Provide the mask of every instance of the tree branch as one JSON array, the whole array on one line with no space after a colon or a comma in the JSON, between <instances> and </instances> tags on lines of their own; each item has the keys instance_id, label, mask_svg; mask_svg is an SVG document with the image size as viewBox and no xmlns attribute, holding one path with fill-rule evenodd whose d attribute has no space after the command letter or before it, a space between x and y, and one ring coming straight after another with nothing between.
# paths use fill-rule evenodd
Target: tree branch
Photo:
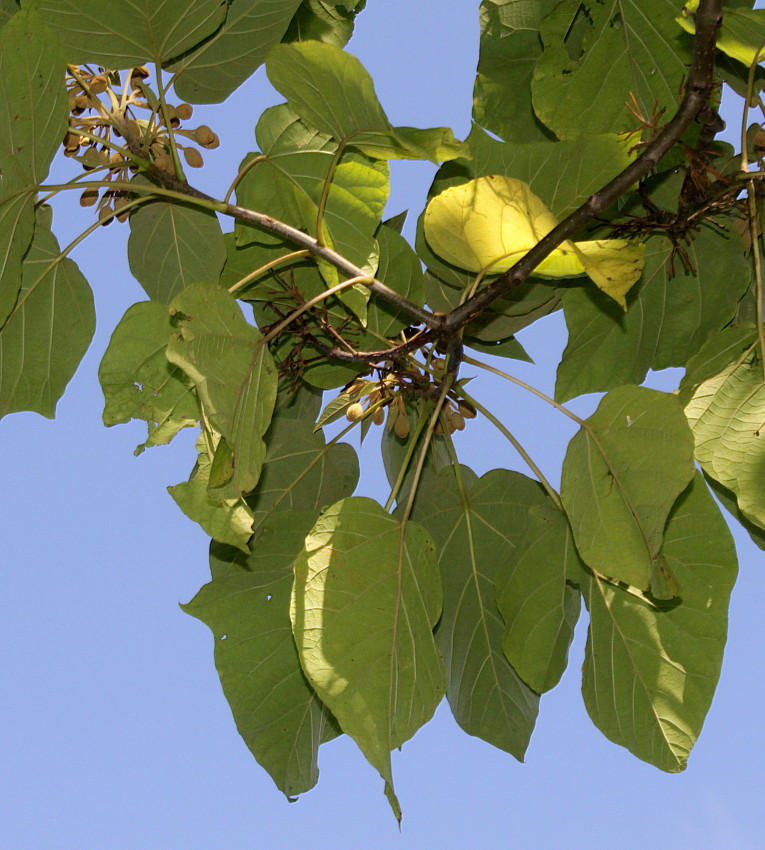
<instances>
[{"instance_id":1,"label":"tree branch","mask_svg":"<svg viewBox=\"0 0 765 850\"><path fill-rule=\"evenodd\" d=\"M695 16L696 33L691 67L683 98L677 112L661 132L630 165L561 222L511 268L492 283L443 318L442 329L454 330L463 326L478 316L492 303L525 281L542 261L564 241L606 210L633 185L653 170L707 103L714 80L714 62L716 38L722 19L722 0L701 0Z\"/></svg>"}]
</instances>

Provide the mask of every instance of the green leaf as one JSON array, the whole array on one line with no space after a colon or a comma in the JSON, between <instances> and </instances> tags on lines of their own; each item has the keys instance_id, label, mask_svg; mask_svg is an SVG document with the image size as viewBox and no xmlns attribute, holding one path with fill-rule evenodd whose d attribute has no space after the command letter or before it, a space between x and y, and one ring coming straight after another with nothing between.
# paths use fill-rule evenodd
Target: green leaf
<instances>
[{"instance_id":1,"label":"green leaf","mask_svg":"<svg viewBox=\"0 0 765 850\"><path fill-rule=\"evenodd\" d=\"M143 447L167 443L183 427L196 425L200 415L198 403L192 384L180 369L171 365L166 356L167 347L173 333L173 326L168 308L155 302L142 302L133 305L128 309L114 331L99 368L99 378L105 399L103 420L106 427L124 423L134 418L148 422L148 438Z\"/></svg>"},{"instance_id":2,"label":"green leaf","mask_svg":"<svg viewBox=\"0 0 765 850\"><path fill-rule=\"evenodd\" d=\"M15 14L19 11L19 5L18 0L0 0L0 28Z\"/></svg>"},{"instance_id":3,"label":"green leaf","mask_svg":"<svg viewBox=\"0 0 765 850\"><path fill-rule=\"evenodd\" d=\"M589 567L600 574L642 590L648 590L662 545L665 524L672 506L693 476L693 442L678 399L671 395L635 386L623 386L609 392L602 400L598 408L571 440L562 469L561 495L579 553Z\"/></svg>"},{"instance_id":4,"label":"green leaf","mask_svg":"<svg viewBox=\"0 0 765 850\"><path fill-rule=\"evenodd\" d=\"M557 0L483 0L480 9L481 36L479 58L474 91L473 118L480 125L510 142L519 143L539 141L550 138L551 134L537 118L531 102L531 81L535 65L542 52L539 30L541 20L556 4Z\"/></svg>"},{"instance_id":5,"label":"green leaf","mask_svg":"<svg viewBox=\"0 0 765 850\"><path fill-rule=\"evenodd\" d=\"M261 530L252 552L247 555L230 547L213 542L210 553L212 578L183 609L209 626L215 638L215 663L239 732L256 759L269 773L279 789L288 796L300 794L314 786L318 778L317 755L319 744L339 734L336 724L318 699L303 675L291 630L289 608L293 577L292 565L313 522L311 514L284 512L273 516Z\"/></svg>"},{"instance_id":6,"label":"green leaf","mask_svg":"<svg viewBox=\"0 0 765 850\"><path fill-rule=\"evenodd\" d=\"M95 329L95 314L91 289L74 262L67 258L61 258L59 245L47 223L49 208L42 208L38 213L33 239L23 262L21 287L17 301L6 322L0 330L0 417L16 411L29 410L53 419L57 402L86 352Z\"/></svg>"},{"instance_id":7,"label":"green leaf","mask_svg":"<svg viewBox=\"0 0 765 850\"><path fill-rule=\"evenodd\" d=\"M765 530L764 530L748 520L739 509L735 494L731 491L724 487L717 481L704 473L704 479L718 500L722 505L745 529L756 546L765 551Z\"/></svg>"},{"instance_id":8,"label":"green leaf","mask_svg":"<svg viewBox=\"0 0 765 850\"><path fill-rule=\"evenodd\" d=\"M678 257L674 261L676 274L670 275L669 264L673 249L668 239L652 237L646 245L646 264L641 278L628 295L626 314L592 288L569 287L562 297L570 337L556 376L556 400L564 401L585 393L608 390L625 383L641 383L649 370L685 365L710 337L726 325L735 315L738 300L748 287L751 274L749 264L744 258L739 237L703 226L686 249L696 271L684 274Z\"/></svg>"},{"instance_id":9,"label":"green leaf","mask_svg":"<svg viewBox=\"0 0 765 850\"><path fill-rule=\"evenodd\" d=\"M213 540L236 547L248 553L248 542L253 532L253 515L243 498L215 500L210 497L208 490L215 467L213 459L209 453L204 434L197 440L198 459L189 481L167 488L170 494L183 512L193 521L198 523Z\"/></svg>"},{"instance_id":10,"label":"green leaf","mask_svg":"<svg viewBox=\"0 0 765 850\"><path fill-rule=\"evenodd\" d=\"M400 821L401 811L393 789L390 755L431 718L444 693L443 665L431 634L441 612L441 591L433 543L424 528L409 522L404 528L371 499L355 497L338 502L323 513L306 539L305 548L296 561L291 613L294 635L305 673L318 695L384 779L389 802Z\"/></svg>"},{"instance_id":11,"label":"green leaf","mask_svg":"<svg viewBox=\"0 0 765 850\"><path fill-rule=\"evenodd\" d=\"M380 222L388 195L389 185L387 164L374 161L360 154L347 152L334 169L324 209L322 234L328 244L350 261L363 268L376 253L374 234ZM249 170L238 185L237 198L240 205L261 211L316 236L317 218L325 182L335 159L330 152L309 151L277 154L260 162ZM258 231L250 227L237 225L237 243L241 246L259 239ZM338 282L337 271L331 266L326 280L331 284Z\"/></svg>"},{"instance_id":12,"label":"green leaf","mask_svg":"<svg viewBox=\"0 0 765 850\"><path fill-rule=\"evenodd\" d=\"M591 136L575 141L517 143L499 142L474 126L467 140L473 158L467 166L474 177L500 175L526 182L533 193L540 197L558 219L564 218L586 201L588 197L623 170L631 160L629 149L633 142L612 133Z\"/></svg>"},{"instance_id":13,"label":"green leaf","mask_svg":"<svg viewBox=\"0 0 765 850\"><path fill-rule=\"evenodd\" d=\"M678 397L683 405L687 404L700 384L718 375L734 362L739 360L758 338L756 328L750 324L743 324L724 329L709 339L696 355L688 360L686 373L681 382L678 391Z\"/></svg>"},{"instance_id":14,"label":"green leaf","mask_svg":"<svg viewBox=\"0 0 765 850\"><path fill-rule=\"evenodd\" d=\"M418 306L422 306L424 302L424 288L422 268L418 257L407 241L390 227L380 226L376 232L379 254L377 277L393 290ZM367 330L384 338L392 338L409 325L411 321L411 317L386 302L373 298L368 306Z\"/></svg>"},{"instance_id":15,"label":"green leaf","mask_svg":"<svg viewBox=\"0 0 765 850\"><path fill-rule=\"evenodd\" d=\"M221 103L263 64L270 49L279 42L290 24L293 15L300 6L300 0L235 0L228 4L225 20L221 26L202 43L197 38L192 50L169 67L176 74L175 91L179 97L191 103ZM173 55L178 56L181 51L175 51Z\"/></svg>"},{"instance_id":16,"label":"green leaf","mask_svg":"<svg viewBox=\"0 0 765 850\"><path fill-rule=\"evenodd\" d=\"M663 555L682 589L682 599L674 608L660 609L594 577L582 576L581 587L591 618L583 675L583 693L587 709L595 725L612 741L627 748L639 758L671 773L684 770L688 755L701 730L718 681L727 630L729 596L736 577L737 565L733 540L721 515L698 473L673 508L666 527Z\"/></svg>"},{"instance_id":17,"label":"green leaf","mask_svg":"<svg viewBox=\"0 0 765 850\"><path fill-rule=\"evenodd\" d=\"M675 22L679 7L675 0L610 0L588 5L586 13L581 14L578 0L559 3L539 24L545 50L535 66L532 84L533 107L540 120L561 138L579 138L591 135L637 129L640 123L625 105L633 95L642 114L649 119L660 108L675 110L681 84L687 76L691 55L690 43Z\"/></svg>"},{"instance_id":18,"label":"green leaf","mask_svg":"<svg viewBox=\"0 0 765 850\"><path fill-rule=\"evenodd\" d=\"M283 40L287 42L302 41L320 41L342 47L349 41L353 33L355 18L366 7L366 0L355 0L355 2L333 2L326 0L303 0L292 20Z\"/></svg>"},{"instance_id":19,"label":"green leaf","mask_svg":"<svg viewBox=\"0 0 765 850\"><path fill-rule=\"evenodd\" d=\"M721 27L716 40L716 47L748 68L756 61L763 62L762 47L765 43L765 10L726 8ZM677 20L686 32L695 33L694 14L698 6L698 0L690 0L686 4Z\"/></svg>"},{"instance_id":20,"label":"green leaf","mask_svg":"<svg viewBox=\"0 0 765 850\"><path fill-rule=\"evenodd\" d=\"M178 293L194 283L218 281L226 254L221 227L214 213L177 202L152 201L142 205L130 215L130 237L128 241L128 258L132 273L153 300L169 303Z\"/></svg>"},{"instance_id":21,"label":"green leaf","mask_svg":"<svg viewBox=\"0 0 765 850\"><path fill-rule=\"evenodd\" d=\"M253 512L255 531L277 511L293 510L316 515L325 507L353 493L359 477L358 459L353 448L346 443L326 445L322 431L314 432L310 422L276 416L267 434L267 450L261 477L255 490L248 497L248 503Z\"/></svg>"},{"instance_id":22,"label":"green leaf","mask_svg":"<svg viewBox=\"0 0 765 850\"><path fill-rule=\"evenodd\" d=\"M546 502L528 505L524 532L497 577L497 606L505 622L502 644L506 656L521 678L536 692L543 693L553 688L559 681L567 665L569 648L580 611L579 592L567 582L567 578L582 567L566 517L548 498Z\"/></svg>"},{"instance_id":23,"label":"green leaf","mask_svg":"<svg viewBox=\"0 0 765 850\"><path fill-rule=\"evenodd\" d=\"M255 131L256 139L261 151L268 156L284 153L293 153L301 151L329 151L333 153L337 150L337 144L329 134L322 133L306 124L288 104L284 103L265 110L259 119Z\"/></svg>"},{"instance_id":24,"label":"green leaf","mask_svg":"<svg viewBox=\"0 0 765 850\"><path fill-rule=\"evenodd\" d=\"M165 62L192 48L217 29L226 16L226 4L220 0L165 0L161 4L150 0L109 0L108 15L105 11L103 0L23 0L24 9L34 4L59 38L65 50L67 63L92 64L115 70L135 67L148 61Z\"/></svg>"},{"instance_id":25,"label":"green leaf","mask_svg":"<svg viewBox=\"0 0 765 850\"><path fill-rule=\"evenodd\" d=\"M447 664L447 697L456 720L465 731L481 738L522 760L537 716L539 698L521 679L505 657L502 646L504 623L497 607L495 581L505 573L523 536L530 509L544 505L546 497L540 485L523 475L505 470L492 470L476 481L474 474L464 467L461 474L466 492L463 499L453 470L422 478L415 502L412 517L429 531L437 545L444 597L443 614L436 630L436 640Z\"/></svg>"},{"instance_id":26,"label":"green leaf","mask_svg":"<svg viewBox=\"0 0 765 850\"><path fill-rule=\"evenodd\" d=\"M731 364L718 375L702 383L684 410L696 441L696 458L706 473L736 495L739 508L746 518L761 528L765 528L765 501L762 484L765 467L765 439L761 436L765 426L765 383L759 351L753 348L750 354Z\"/></svg>"},{"instance_id":27,"label":"green leaf","mask_svg":"<svg viewBox=\"0 0 765 850\"><path fill-rule=\"evenodd\" d=\"M34 199L31 193L17 195L5 200L0 200L0 329L16 305L21 285L21 275L22 261L31 241L34 229ZM0 194L10 191L10 180L4 180L0 174Z\"/></svg>"},{"instance_id":28,"label":"green leaf","mask_svg":"<svg viewBox=\"0 0 765 850\"><path fill-rule=\"evenodd\" d=\"M412 128L392 128L376 96L372 79L359 60L332 44L311 41L294 44L283 44L276 47L269 55L266 67L269 79L276 89L287 98L290 106L308 124L332 136L339 142L351 144L368 155L385 159L430 159L434 161L456 158L464 153L464 148L447 128L420 130Z\"/></svg>"},{"instance_id":29,"label":"green leaf","mask_svg":"<svg viewBox=\"0 0 765 850\"><path fill-rule=\"evenodd\" d=\"M263 437L271 421L277 386L276 368L268 348L260 344L261 334L245 321L235 299L215 284L198 284L186 289L172 301L171 309L181 316L182 338L172 341L167 350L168 360L182 369L193 381L207 421L222 435L233 454L234 466L232 478L227 485L214 493L216 497L230 499L252 490L257 483L264 460L266 448Z\"/></svg>"}]
</instances>

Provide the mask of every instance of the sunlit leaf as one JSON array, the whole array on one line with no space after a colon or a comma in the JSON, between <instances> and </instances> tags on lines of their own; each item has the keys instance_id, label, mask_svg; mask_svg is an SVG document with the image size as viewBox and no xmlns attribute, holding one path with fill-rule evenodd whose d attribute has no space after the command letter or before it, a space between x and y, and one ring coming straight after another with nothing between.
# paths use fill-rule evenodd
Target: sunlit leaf
<instances>
[{"instance_id":1,"label":"sunlit leaf","mask_svg":"<svg viewBox=\"0 0 765 850\"><path fill-rule=\"evenodd\" d=\"M756 347L749 354L732 363L718 375L702 383L685 409L696 443L696 458L706 473L736 495L739 509L752 522L765 529L765 495L763 489L763 477L765 469L765 382L760 354Z\"/></svg>"},{"instance_id":2,"label":"sunlit leaf","mask_svg":"<svg viewBox=\"0 0 765 850\"><path fill-rule=\"evenodd\" d=\"M523 534L497 576L497 605L505 623L502 645L508 659L521 678L536 692L545 693L557 684L567 665L569 648L580 609L579 592L566 581L581 565L568 522L564 514L549 499L544 503L535 503L528 506Z\"/></svg>"},{"instance_id":3,"label":"sunlit leaf","mask_svg":"<svg viewBox=\"0 0 765 850\"><path fill-rule=\"evenodd\" d=\"M306 538L305 548L296 561L291 614L294 634L303 669L316 692L385 781L388 799L399 820L401 813L393 788L390 755L431 718L444 693L443 665L431 633L441 611L441 591L433 542L423 528L410 522L404 528L371 499L356 497L341 501L326 510Z\"/></svg>"},{"instance_id":4,"label":"sunlit leaf","mask_svg":"<svg viewBox=\"0 0 765 850\"><path fill-rule=\"evenodd\" d=\"M245 554L231 547L212 543L210 555L212 578L183 609L209 626L215 638L215 661L225 696L229 703L239 732L257 760L269 773L279 789L288 796L300 794L314 786L318 778L317 755L319 744L339 734L336 725L306 680L301 668L291 629L289 609L293 578L292 565L314 520L311 514L286 512L275 514L262 529L251 553Z\"/></svg>"},{"instance_id":5,"label":"sunlit leaf","mask_svg":"<svg viewBox=\"0 0 765 850\"><path fill-rule=\"evenodd\" d=\"M638 757L666 771L677 772L685 769L689 752L698 737L717 685L727 631L728 601L738 568L732 538L699 473L675 504L667 522L663 555L682 589L682 599L675 607L659 608L597 578L583 574L580 583L591 618L583 675L583 693L587 709L596 726L611 740L627 748Z\"/></svg>"},{"instance_id":6,"label":"sunlit leaf","mask_svg":"<svg viewBox=\"0 0 765 850\"><path fill-rule=\"evenodd\" d=\"M643 590L648 590L662 545L665 524L672 506L693 476L693 439L677 399L673 395L635 386L623 386L609 392L602 400L597 410L570 442L562 470L561 495L579 553L587 565L600 574Z\"/></svg>"},{"instance_id":7,"label":"sunlit leaf","mask_svg":"<svg viewBox=\"0 0 765 850\"><path fill-rule=\"evenodd\" d=\"M765 9L726 8L721 27L716 39L716 47L729 56L749 67L757 61L765 61L765 53L762 49L765 44ZM698 7L698 0L689 0L682 9L680 16L676 19L686 32L695 34L694 14Z\"/></svg>"},{"instance_id":8,"label":"sunlit leaf","mask_svg":"<svg viewBox=\"0 0 765 850\"><path fill-rule=\"evenodd\" d=\"M425 236L432 249L448 262L474 272L486 270L496 273L509 269L558 224L557 220L543 202L522 181L498 176L486 176L448 189L431 200L426 209L424 222ZM624 295L640 277L644 261L644 245L623 240L608 240L573 243L566 240L535 268L534 275L550 278L578 277L585 273L604 291L624 307Z\"/></svg>"}]
</instances>

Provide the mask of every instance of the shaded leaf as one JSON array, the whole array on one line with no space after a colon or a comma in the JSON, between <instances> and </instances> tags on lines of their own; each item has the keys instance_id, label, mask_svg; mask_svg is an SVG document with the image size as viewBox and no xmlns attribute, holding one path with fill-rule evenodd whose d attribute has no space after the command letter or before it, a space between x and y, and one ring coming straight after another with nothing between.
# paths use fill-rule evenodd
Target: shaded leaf
<instances>
[{"instance_id":1,"label":"shaded leaf","mask_svg":"<svg viewBox=\"0 0 765 850\"><path fill-rule=\"evenodd\" d=\"M641 278L628 295L626 314L612 306L609 301L591 288L569 287L562 298L570 338L559 367L556 382L556 400L564 401L584 393L607 390L625 383L641 383L649 370L684 365L713 334L725 326L735 314L738 301L748 286L751 272L742 252L740 239L712 228L701 228L687 249L696 273L681 273L679 259L675 259L676 274L669 275L669 262L673 248L667 239L653 237L646 244L645 268Z\"/></svg>"},{"instance_id":2,"label":"shaded leaf","mask_svg":"<svg viewBox=\"0 0 765 850\"><path fill-rule=\"evenodd\" d=\"M545 693L558 683L567 665L569 649L580 610L579 592L567 582L567 578L582 567L566 517L548 498L545 503L533 503L528 506L523 534L497 574L497 606L505 622L502 644L506 656L523 681L538 693Z\"/></svg>"},{"instance_id":3,"label":"shaded leaf","mask_svg":"<svg viewBox=\"0 0 765 850\"><path fill-rule=\"evenodd\" d=\"M481 38L477 74L474 90L473 117L478 124L507 140L515 143L531 142L549 139L552 135L537 118L531 102L531 82L535 64L543 52L539 31L540 20L557 4L556 0L483 0L480 9Z\"/></svg>"},{"instance_id":4,"label":"shaded leaf","mask_svg":"<svg viewBox=\"0 0 765 850\"><path fill-rule=\"evenodd\" d=\"M720 513L698 474L673 508L666 526L663 555L682 589L682 599L674 608L660 609L594 577L582 575L581 588L590 613L590 626L583 673L583 693L587 709L595 725L611 740L629 749L634 755L668 772L684 770L689 752L698 737L718 682L727 630L729 596L736 577L737 565L733 541Z\"/></svg>"},{"instance_id":5,"label":"shaded leaf","mask_svg":"<svg viewBox=\"0 0 765 850\"><path fill-rule=\"evenodd\" d=\"M196 425L200 414L192 383L179 368L172 366L166 358L167 347L173 333L173 326L168 308L155 302L141 302L131 306L117 325L99 367L99 378L105 399L103 418L105 426L111 426L126 422L134 418L148 422L149 437L143 447L166 443L183 427Z\"/></svg>"},{"instance_id":6,"label":"shaded leaf","mask_svg":"<svg viewBox=\"0 0 765 850\"><path fill-rule=\"evenodd\" d=\"M682 409L676 397L650 389L623 385L611 391L602 400L597 410L571 440L562 469L561 495L579 553L587 565L600 574L642 590L647 590L662 546L664 527L673 504L692 478L694 469L692 436L682 415Z\"/></svg>"},{"instance_id":7,"label":"shaded leaf","mask_svg":"<svg viewBox=\"0 0 765 850\"><path fill-rule=\"evenodd\" d=\"M290 24L293 15L300 6L300 0L237 0L228 4L224 23L200 44L201 39L196 39L192 50L169 67L176 74L175 91L180 98L193 103L221 103L263 64L270 49L279 42ZM181 51L175 51L172 56L178 56Z\"/></svg>"},{"instance_id":8,"label":"shaded leaf","mask_svg":"<svg viewBox=\"0 0 765 850\"><path fill-rule=\"evenodd\" d=\"M95 314L91 289L75 263L67 258L61 259L58 242L47 224L47 209L40 209L38 213L33 239L23 262L21 287L17 301L0 332L0 417L12 412L30 410L52 419L58 401L89 345L95 329Z\"/></svg>"},{"instance_id":9,"label":"shaded leaf","mask_svg":"<svg viewBox=\"0 0 765 850\"><path fill-rule=\"evenodd\" d=\"M543 123L561 138L579 138L596 134L634 130L640 123L625 105L633 94L641 113L649 118L660 108L675 110L681 84L685 79L691 56L691 44L674 21L679 9L673 0L604 0L588 6L586 14L580 14L579 2L561 2L539 23L544 50L534 69L532 92L534 110Z\"/></svg>"},{"instance_id":10,"label":"shaded leaf","mask_svg":"<svg viewBox=\"0 0 765 850\"><path fill-rule=\"evenodd\" d=\"M313 515L288 512L273 515L261 531L250 554L213 542L210 552L212 578L183 609L209 626L215 638L215 661L225 696L231 708L239 732L256 759L269 773L279 789L288 796L299 794L314 786L318 778L317 755L319 744L339 734L336 724L316 696L303 674L291 630L289 609L293 578L292 565L313 522Z\"/></svg>"},{"instance_id":11,"label":"shaded leaf","mask_svg":"<svg viewBox=\"0 0 765 850\"><path fill-rule=\"evenodd\" d=\"M34 4L44 16L47 23L58 36L65 50L67 63L92 64L115 70L135 67L149 61L164 62L192 48L214 31L225 18L227 4L221 0L165 0L161 4L150 0L110 0L107 15L102 0L34 0ZM28 0L24 0L24 7L32 4Z\"/></svg>"},{"instance_id":12,"label":"shaded leaf","mask_svg":"<svg viewBox=\"0 0 765 850\"><path fill-rule=\"evenodd\" d=\"M350 39L353 33L355 18L366 7L366 0L354 0L354 2L332 2L332 0L303 0L293 18L283 39L286 42L319 40L342 48Z\"/></svg>"},{"instance_id":13,"label":"shaded leaf","mask_svg":"<svg viewBox=\"0 0 765 850\"><path fill-rule=\"evenodd\" d=\"M736 495L739 508L746 518L761 528L765 528L765 502L762 483L765 470L765 382L759 352L754 347L749 355L731 364L718 375L704 382L699 386L685 410L696 444L696 458L706 473Z\"/></svg>"},{"instance_id":14,"label":"shaded leaf","mask_svg":"<svg viewBox=\"0 0 765 850\"><path fill-rule=\"evenodd\" d=\"M198 459L189 481L167 488L170 494L183 512L193 521L198 523L213 540L236 547L248 553L248 542L253 532L253 518L251 510L242 498L218 500L211 499L208 490L214 468L214 458L210 455L204 434L197 440Z\"/></svg>"},{"instance_id":15,"label":"shaded leaf","mask_svg":"<svg viewBox=\"0 0 765 850\"><path fill-rule=\"evenodd\" d=\"M235 299L215 284L198 284L186 289L174 299L171 307L181 318L182 337L171 342L167 352L168 360L182 369L193 381L207 420L224 438L233 455L233 474L227 485L217 490L214 495L223 499L235 498L254 489L260 475L266 448L263 437L270 423L276 396L277 381L276 368L268 348L260 344L261 334L245 321Z\"/></svg>"},{"instance_id":16,"label":"shaded leaf","mask_svg":"<svg viewBox=\"0 0 765 850\"><path fill-rule=\"evenodd\" d=\"M226 254L221 227L214 213L177 202L152 201L142 205L130 215L130 237L128 241L128 255L131 271L150 297L167 304L182 290L194 283L217 281L224 263Z\"/></svg>"},{"instance_id":17,"label":"shaded leaf","mask_svg":"<svg viewBox=\"0 0 765 850\"><path fill-rule=\"evenodd\" d=\"M295 562L295 581L291 611L293 630L303 668L315 691L385 780L388 799L399 821L401 813L393 788L390 751L407 741L432 716L444 693L442 661L433 641L432 630L441 612L441 591L432 539L422 527L409 522L404 528L371 499L356 497L342 500L325 511L307 537L304 549Z\"/></svg>"},{"instance_id":18,"label":"shaded leaf","mask_svg":"<svg viewBox=\"0 0 765 850\"><path fill-rule=\"evenodd\" d=\"M544 504L546 496L538 483L518 473L505 470L493 470L477 480L472 472L464 468L462 474L466 495L463 502L453 469L436 476L429 475L421 480L412 516L429 531L437 545L444 597L444 609L436 631L436 640L445 660L447 672L447 697L456 720L465 731L481 738L522 760L537 716L539 698L521 679L506 658L502 646L504 623L497 607L495 581L504 575L523 536L529 510Z\"/></svg>"},{"instance_id":19,"label":"shaded leaf","mask_svg":"<svg viewBox=\"0 0 765 850\"><path fill-rule=\"evenodd\" d=\"M765 551L765 530L751 522L739 510L735 494L723 486L713 478L704 473L704 479L718 500L723 506L745 529L756 546Z\"/></svg>"}]
</instances>

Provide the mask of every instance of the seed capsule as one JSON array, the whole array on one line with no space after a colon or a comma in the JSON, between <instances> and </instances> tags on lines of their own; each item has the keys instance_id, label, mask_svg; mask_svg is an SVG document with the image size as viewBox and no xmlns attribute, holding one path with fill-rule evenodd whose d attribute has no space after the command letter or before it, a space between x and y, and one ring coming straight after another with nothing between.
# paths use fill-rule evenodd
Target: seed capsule
<instances>
[{"instance_id":1,"label":"seed capsule","mask_svg":"<svg viewBox=\"0 0 765 850\"><path fill-rule=\"evenodd\" d=\"M189 148L184 148L184 157L189 166L196 168L202 167L204 163L203 157L197 149L188 147Z\"/></svg>"},{"instance_id":2,"label":"seed capsule","mask_svg":"<svg viewBox=\"0 0 765 850\"><path fill-rule=\"evenodd\" d=\"M176 115L179 119L184 120L189 120L193 113L193 107L189 104L185 103L181 103L175 108Z\"/></svg>"},{"instance_id":3,"label":"seed capsule","mask_svg":"<svg viewBox=\"0 0 765 850\"><path fill-rule=\"evenodd\" d=\"M399 438L404 439L409 435L410 429L408 418L405 412L401 411L396 417L393 428L395 433Z\"/></svg>"},{"instance_id":4,"label":"seed capsule","mask_svg":"<svg viewBox=\"0 0 765 850\"><path fill-rule=\"evenodd\" d=\"M346 418L351 422L355 422L359 420L364 414L364 410L363 406L359 403L354 403L347 408L346 414Z\"/></svg>"},{"instance_id":5,"label":"seed capsule","mask_svg":"<svg viewBox=\"0 0 765 850\"><path fill-rule=\"evenodd\" d=\"M449 419L450 424L457 430L462 431L465 427L465 419L462 414L458 411L453 411Z\"/></svg>"},{"instance_id":6,"label":"seed capsule","mask_svg":"<svg viewBox=\"0 0 765 850\"><path fill-rule=\"evenodd\" d=\"M372 420L374 424L378 425L382 425L384 421L384 411L382 407L378 407L373 410L372 415Z\"/></svg>"},{"instance_id":7,"label":"seed capsule","mask_svg":"<svg viewBox=\"0 0 765 850\"><path fill-rule=\"evenodd\" d=\"M204 147L209 149L213 149L218 147L220 143L217 136L208 125L200 125L195 132L194 136L197 142Z\"/></svg>"},{"instance_id":8,"label":"seed capsule","mask_svg":"<svg viewBox=\"0 0 765 850\"><path fill-rule=\"evenodd\" d=\"M80 197L80 205L83 207L88 207L93 205L97 202L99 195L99 189L91 188L84 190Z\"/></svg>"}]
</instances>

